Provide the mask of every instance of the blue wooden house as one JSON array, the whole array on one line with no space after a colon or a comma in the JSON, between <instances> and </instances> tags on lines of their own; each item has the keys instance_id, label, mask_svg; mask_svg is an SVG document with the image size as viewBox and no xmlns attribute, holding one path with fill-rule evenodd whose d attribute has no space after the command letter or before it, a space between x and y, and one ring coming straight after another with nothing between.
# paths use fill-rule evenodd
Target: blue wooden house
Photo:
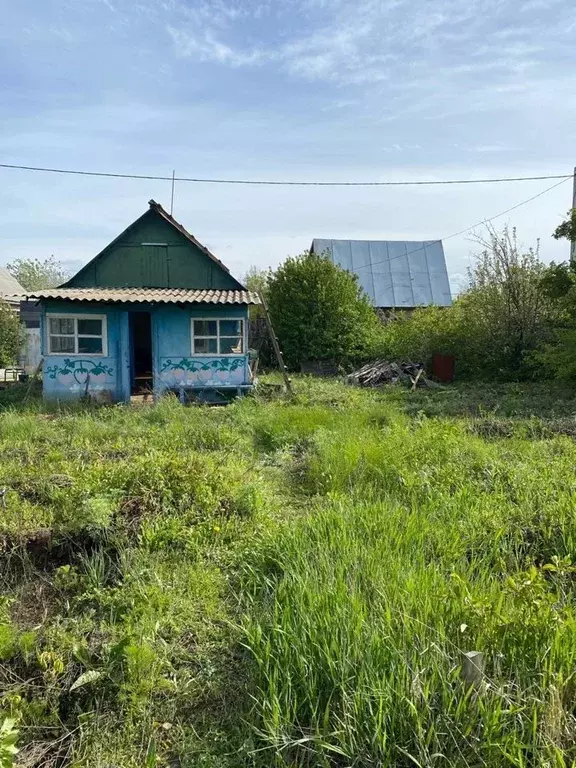
<instances>
[{"instance_id":1,"label":"blue wooden house","mask_svg":"<svg viewBox=\"0 0 576 768\"><path fill-rule=\"evenodd\" d=\"M183 395L188 392L201 399L216 400L251 389L252 384L247 346L248 305L259 302L258 297L250 293L230 273L226 266L201 244L155 201L150 201L149 209L62 287L36 292L31 298L40 301L44 397L50 399L75 399L86 396L105 401L128 402L133 394L151 390L157 396L170 390Z\"/></svg>"}]
</instances>

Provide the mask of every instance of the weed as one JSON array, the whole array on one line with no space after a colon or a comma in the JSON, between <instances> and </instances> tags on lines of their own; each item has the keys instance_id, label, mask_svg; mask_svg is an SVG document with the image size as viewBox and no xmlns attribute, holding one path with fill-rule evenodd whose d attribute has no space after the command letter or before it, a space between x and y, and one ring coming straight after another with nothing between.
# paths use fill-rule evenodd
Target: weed
<instances>
[{"instance_id":1,"label":"weed","mask_svg":"<svg viewBox=\"0 0 576 768\"><path fill-rule=\"evenodd\" d=\"M0 488L7 488L0 509L0 722L9 721L7 741L18 729L19 758L27 767L85 768L163 766L234 768L395 765L566 768L576 760L576 688L572 680L576 655L574 470L574 393L532 385L454 387L430 392L364 391L333 381L295 377L296 398L257 393L224 409L184 408L170 398L149 408L44 407L31 391L23 405L5 403L0 418ZM480 693L468 690L460 675L464 652L482 650L486 663L485 684Z\"/></svg>"}]
</instances>

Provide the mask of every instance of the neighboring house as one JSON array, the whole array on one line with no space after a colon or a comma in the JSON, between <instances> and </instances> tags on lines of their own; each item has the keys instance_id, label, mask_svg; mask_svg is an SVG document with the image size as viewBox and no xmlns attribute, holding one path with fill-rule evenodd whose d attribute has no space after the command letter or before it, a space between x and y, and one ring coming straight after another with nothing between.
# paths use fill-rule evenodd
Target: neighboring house
<instances>
[{"instance_id":1,"label":"neighboring house","mask_svg":"<svg viewBox=\"0 0 576 768\"><path fill-rule=\"evenodd\" d=\"M252 387L247 346L248 305L259 302L206 247L202 245L156 202L150 200L149 209L62 287L35 292L30 298L40 300L44 364L43 369L44 397L54 399L77 398L87 395L110 401L129 401L132 394L151 389L157 396L169 390L181 393L189 389L203 399L222 399L225 393L239 393Z\"/></svg>"},{"instance_id":2,"label":"neighboring house","mask_svg":"<svg viewBox=\"0 0 576 768\"><path fill-rule=\"evenodd\" d=\"M438 240L421 242L403 241L373 241L314 239L310 250L316 254L327 253L335 264L358 275L359 282L377 309L411 309L426 305L450 306L452 301L442 242Z\"/></svg>"},{"instance_id":3,"label":"neighboring house","mask_svg":"<svg viewBox=\"0 0 576 768\"><path fill-rule=\"evenodd\" d=\"M17 311L18 311L21 298L25 295L26 291L14 277L4 268L0 266L0 299L5 301Z\"/></svg>"},{"instance_id":4,"label":"neighboring house","mask_svg":"<svg viewBox=\"0 0 576 768\"><path fill-rule=\"evenodd\" d=\"M40 342L40 314L33 304L23 301L26 291L16 279L5 269L0 266L0 299L8 303L15 313L19 315L21 321L25 328L25 337L19 357L19 364L27 373L34 373L38 368L41 361Z\"/></svg>"}]
</instances>

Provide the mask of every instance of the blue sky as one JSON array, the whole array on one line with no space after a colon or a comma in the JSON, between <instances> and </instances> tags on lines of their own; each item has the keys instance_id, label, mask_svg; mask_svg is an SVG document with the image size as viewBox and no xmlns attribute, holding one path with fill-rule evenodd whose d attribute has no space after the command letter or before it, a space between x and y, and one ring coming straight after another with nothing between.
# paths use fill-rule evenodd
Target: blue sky
<instances>
[{"instance_id":1,"label":"blue sky","mask_svg":"<svg viewBox=\"0 0 576 768\"><path fill-rule=\"evenodd\" d=\"M576 5L571 0L147 0L4 0L0 33L0 162L130 173L195 176L306 180L395 180L570 173L576 160ZM493 186L410 188L273 188L177 184L174 215L240 275L251 265L270 266L308 246L313 237L428 240L448 235L514 205L553 183L543 181ZM89 259L144 210L150 197L169 206L169 183L68 177L0 169L0 265L18 256L55 256L77 267ZM571 182L506 216L527 244L541 236L544 259L564 259L569 249L549 236L570 204ZM447 268L457 289L475 248L467 236L446 241Z\"/></svg>"}]
</instances>

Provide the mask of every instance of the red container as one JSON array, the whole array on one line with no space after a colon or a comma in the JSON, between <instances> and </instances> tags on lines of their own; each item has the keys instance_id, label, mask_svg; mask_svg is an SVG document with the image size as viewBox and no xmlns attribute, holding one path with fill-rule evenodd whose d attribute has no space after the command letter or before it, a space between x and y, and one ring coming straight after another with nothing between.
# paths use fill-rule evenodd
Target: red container
<instances>
[{"instance_id":1,"label":"red container","mask_svg":"<svg viewBox=\"0 0 576 768\"><path fill-rule=\"evenodd\" d=\"M432 361L432 373L435 378L442 382L450 382L454 380L455 376L455 366L456 360L453 355L434 354Z\"/></svg>"}]
</instances>

